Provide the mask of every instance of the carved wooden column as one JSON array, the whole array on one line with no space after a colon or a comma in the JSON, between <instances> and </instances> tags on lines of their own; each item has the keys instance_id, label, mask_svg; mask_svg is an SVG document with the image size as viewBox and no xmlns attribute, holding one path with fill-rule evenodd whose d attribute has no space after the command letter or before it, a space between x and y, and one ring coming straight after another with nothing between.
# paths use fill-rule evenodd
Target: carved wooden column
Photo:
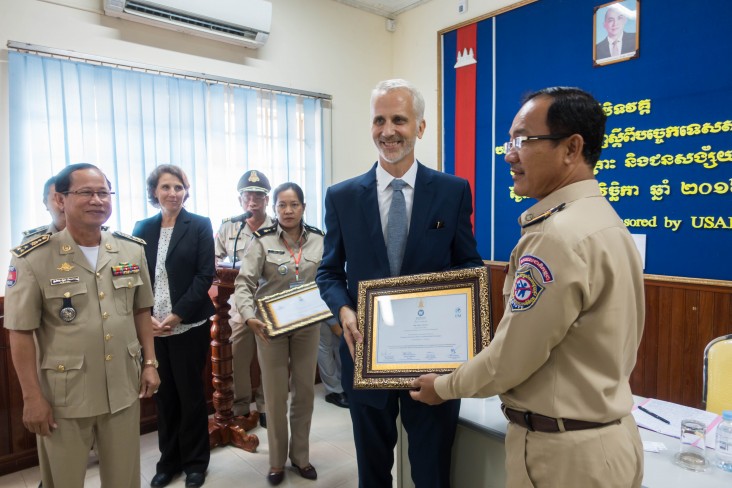
<instances>
[{"instance_id":1,"label":"carved wooden column","mask_svg":"<svg viewBox=\"0 0 732 488\"><path fill-rule=\"evenodd\" d=\"M234 290L234 281L238 273L237 269L217 268L216 272L217 276L213 283L217 288L217 294L213 298L216 307L216 311L211 328L211 357L212 381L215 391L213 395L213 401L215 412L213 419L209 419L209 432L210 448L231 444L249 452L254 452L259 444L259 438L255 435L247 434L258 422L259 414L255 411L251 413L249 417L234 416L232 409L234 398L233 392L231 328L229 324L229 299Z\"/></svg>"}]
</instances>

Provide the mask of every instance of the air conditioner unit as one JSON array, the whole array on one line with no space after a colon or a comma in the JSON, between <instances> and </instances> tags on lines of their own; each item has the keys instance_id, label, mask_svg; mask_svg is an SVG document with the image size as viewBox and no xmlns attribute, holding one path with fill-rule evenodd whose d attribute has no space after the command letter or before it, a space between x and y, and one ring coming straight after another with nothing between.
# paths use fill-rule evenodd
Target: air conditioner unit
<instances>
[{"instance_id":1,"label":"air conditioner unit","mask_svg":"<svg viewBox=\"0 0 732 488\"><path fill-rule=\"evenodd\" d=\"M107 15L144 23L255 49L261 47L268 38L271 24L272 8L271 2L262 0L104 0L104 10Z\"/></svg>"}]
</instances>

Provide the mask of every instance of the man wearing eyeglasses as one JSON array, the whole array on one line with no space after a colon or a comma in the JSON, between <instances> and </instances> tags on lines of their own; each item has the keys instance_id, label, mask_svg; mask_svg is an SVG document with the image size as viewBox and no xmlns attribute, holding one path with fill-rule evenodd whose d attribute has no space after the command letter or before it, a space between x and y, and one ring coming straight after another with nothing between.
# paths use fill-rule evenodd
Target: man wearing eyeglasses
<instances>
[{"instance_id":1,"label":"man wearing eyeglasses","mask_svg":"<svg viewBox=\"0 0 732 488\"><path fill-rule=\"evenodd\" d=\"M38 453L43 487L83 487L89 450L95 441L98 451L102 486L140 487L139 398L151 397L160 383L153 344L150 310L154 300L141 240L122 234L103 231L102 224L110 217L112 196L108 180L97 167L85 163L68 166L57 175L55 201L66 216L66 229L53 235L44 234L14 249L6 285L5 326L9 330L11 353L23 394L23 423L26 428L37 435ZM34 335L39 345L36 353Z\"/></svg>"},{"instance_id":2,"label":"man wearing eyeglasses","mask_svg":"<svg viewBox=\"0 0 732 488\"><path fill-rule=\"evenodd\" d=\"M513 121L505 158L510 167L515 193L539 201L520 216L521 238L512 252L504 288L505 312L491 345L448 376L424 375L414 381L413 398L434 405L453 398L500 396L509 423L506 438L507 487L640 487L643 473L642 443L631 413L633 402L629 383L644 325L644 286L641 260L630 233L602 194L592 171L601 153L606 118L599 104L590 94L575 88L554 87L529 95Z\"/></svg>"},{"instance_id":3,"label":"man wearing eyeglasses","mask_svg":"<svg viewBox=\"0 0 732 488\"><path fill-rule=\"evenodd\" d=\"M223 221L215 239L215 243L217 263L228 257L234 263L241 263L253 239L254 231L273 225L272 219L266 214L271 186L268 179L261 171L249 170L243 174L237 185L240 205L245 212L251 212L252 216L242 222L231 222L231 218ZM231 341L232 339L234 394L233 411L235 415L250 416L250 403L255 400L261 426L266 428L265 402L262 385L255 389L252 388L250 372L250 367L255 355L256 345L254 334L248 326L242 322L232 295L230 299L231 306L229 323L232 330Z\"/></svg>"}]
</instances>

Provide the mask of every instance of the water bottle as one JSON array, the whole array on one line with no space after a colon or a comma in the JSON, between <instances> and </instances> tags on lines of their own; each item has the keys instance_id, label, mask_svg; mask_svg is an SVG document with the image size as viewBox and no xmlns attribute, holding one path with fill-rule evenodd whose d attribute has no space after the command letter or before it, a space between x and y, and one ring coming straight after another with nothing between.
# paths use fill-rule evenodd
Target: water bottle
<instances>
[{"instance_id":1,"label":"water bottle","mask_svg":"<svg viewBox=\"0 0 732 488\"><path fill-rule=\"evenodd\" d=\"M723 421L717 426L716 445L717 466L721 469L728 472L732 472L732 410L725 410L723 413Z\"/></svg>"}]
</instances>

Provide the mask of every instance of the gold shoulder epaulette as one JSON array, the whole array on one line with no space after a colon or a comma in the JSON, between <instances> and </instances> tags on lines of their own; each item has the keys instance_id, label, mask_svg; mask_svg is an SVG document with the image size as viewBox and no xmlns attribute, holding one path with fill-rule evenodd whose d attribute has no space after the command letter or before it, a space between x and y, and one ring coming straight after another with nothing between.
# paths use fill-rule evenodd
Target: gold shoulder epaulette
<instances>
[{"instance_id":1,"label":"gold shoulder epaulette","mask_svg":"<svg viewBox=\"0 0 732 488\"><path fill-rule=\"evenodd\" d=\"M254 236L258 238L271 234L276 232L277 226L276 222L274 225L264 228L262 228L254 232Z\"/></svg>"},{"instance_id":2,"label":"gold shoulder epaulette","mask_svg":"<svg viewBox=\"0 0 732 488\"><path fill-rule=\"evenodd\" d=\"M305 229L306 229L310 232L324 236L325 234L323 231L316 227L308 225L309 224L304 224Z\"/></svg>"},{"instance_id":3,"label":"gold shoulder epaulette","mask_svg":"<svg viewBox=\"0 0 732 488\"><path fill-rule=\"evenodd\" d=\"M529 222L521 226L523 229L541 222L545 220L555 213L556 213L562 210L566 207L566 203L561 203L561 204L548 210L542 214L534 218Z\"/></svg>"},{"instance_id":4,"label":"gold shoulder epaulette","mask_svg":"<svg viewBox=\"0 0 732 488\"><path fill-rule=\"evenodd\" d=\"M11 250L11 253L17 257L21 257L48 242L51 238L50 234L43 234Z\"/></svg>"},{"instance_id":5,"label":"gold shoulder epaulette","mask_svg":"<svg viewBox=\"0 0 732 488\"><path fill-rule=\"evenodd\" d=\"M142 245L146 245L146 241L138 237L133 236L119 231L115 231L114 230L113 235L135 242Z\"/></svg>"},{"instance_id":6,"label":"gold shoulder epaulette","mask_svg":"<svg viewBox=\"0 0 732 488\"><path fill-rule=\"evenodd\" d=\"M46 233L50 227L49 225L43 225L32 229L26 230L22 232L23 236L26 237L36 234L41 233Z\"/></svg>"}]
</instances>

